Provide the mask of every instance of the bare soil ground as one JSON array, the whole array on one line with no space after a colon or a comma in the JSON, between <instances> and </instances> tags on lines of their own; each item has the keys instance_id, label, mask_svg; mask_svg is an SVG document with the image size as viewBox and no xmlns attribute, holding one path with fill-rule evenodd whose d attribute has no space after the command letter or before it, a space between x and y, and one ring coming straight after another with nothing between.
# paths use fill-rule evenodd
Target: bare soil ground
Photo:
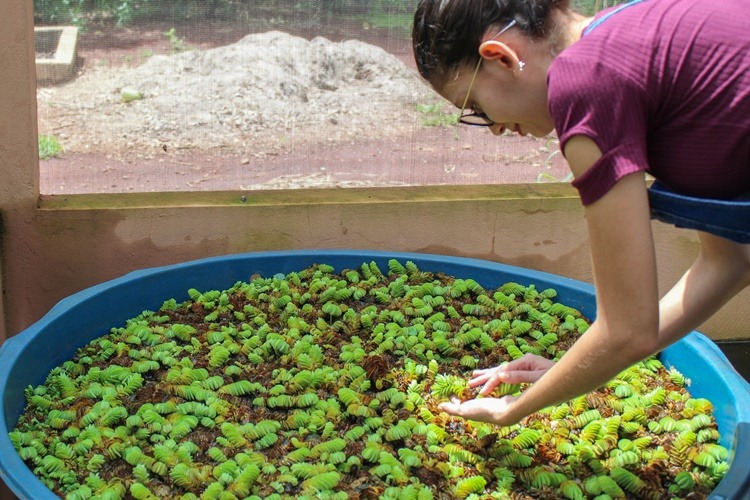
<instances>
[{"instance_id":1,"label":"bare soil ground","mask_svg":"<svg viewBox=\"0 0 750 500\"><path fill-rule=\"evenodd\" d=\"M224 22L149 22L127 27L91 26L79 37L77 74L68 82L53 86L38 85L39 133L57 136L66 151L61 157L39 162L42 194L63 194L103 192L218 190L538 182L564 178L568 174L554 141L508 135L496 138L483 128L425 127L414 103L440 103L440 99L417 77L408 37L400 30L365 29L353 22L314 23L258 17L231 24ZM145 99L126 104L119 101L122 86L131 83L144 92ZM172 27L190 51L173 54L174 45L165 34ZM217 115L233 127L214 128ZM355 38L364 44L339 43ZM202 99L188 92L196 86ZM295 50L283 50L291 43Z\"/></svg>"}]
</instances>

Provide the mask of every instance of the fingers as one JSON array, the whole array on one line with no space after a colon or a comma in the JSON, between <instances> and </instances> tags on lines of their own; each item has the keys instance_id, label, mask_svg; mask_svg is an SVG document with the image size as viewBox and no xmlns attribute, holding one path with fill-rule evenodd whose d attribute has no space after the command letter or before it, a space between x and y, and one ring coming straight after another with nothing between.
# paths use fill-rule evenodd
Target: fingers
<instances>
[{"instance_id":1,"label":"fingers","mask_svg":"<svg viewBox=\"0 0 750 500\"><path fill-rule=\"evenodd\" d=\"M480 369L472 372L472 378L468 383L469 387L474 388L482 386L479 395L488 395L501 383L513 384L532 383L537 381L554 363L553 361L533 354L528 354L509 363L486 369Z\"/></svg>"},{"instance_id":2,"label":"fingers","mask_svg":"<svg viewBox=\"0 0 750 500\"><path fill-rule=\"evenodd\" d=\"M481 369L474 370L472 373L473 376L478 376L493 372L500 368L502 365L498 366L492 367L491 368Z\"/></svg>"},{"instance_id":3,"label":"fingers","mask_svg":"<svg viewBox=\"0 0 750 500\"><path fill-rule=\"evenodd\" d=\"M506 369L513 370L532 370L538 368L539 361L544 359L543 357L528 353L521 357L510 362L505 366Z\"/></svg>"},{"instance_id":4,"label":"fingers","mask_svg":"<svg viewBox=\"0 0 750 500\"><path fill-rule=\"evenodd\" d=\"M450 402L444 402L439 405L439 409L451 415L460 417L471 420L501 424L502 425L509 425L515 422L506 422L507 417L505 414L509 406L517 398L510 396L498 399L494 398L483 398L470 400L462 402L453 396Z\"/></svg>"},{"instance_id":5,"label":"fingers","mask_svg":"<svg viewBox=\"0 0 750 500\"><path fill-rule=\"evenodd\" d=\"M490 379L494 374L505 369L508 365L508 363L504 363L494 367L483 369L474 370L472 373L472 381L476 381L476 385L483 383Z\"/></svg>"},{"instance_id":6,"label":"fingers","mask_svg":"<svg viewBox=\"0 0 750 500\"><path fill-rule=\"evenodd\" d=\"M442 403L437 407L441 410L451 415L458 416L466 419L484 421L492 421L487 419L488 416L475 405L472 405L467 402L461 403L454 395L449 402Z\"/></svg>"},{"instance_id":7,"label":"fingers","mask_svg":"<svg viewBox=\"0 0 750 500\"><path fill-rule=\"evenodd\" d=\"M505 371L499 375L499 381L512 384L531 383L536 382L547 370L519 371Z\"/></svg>"},{"instance_id":8,"label":"fingers","mask_svg":"<svg viewBox=\"0 0 750 500\"><path fill-rule=\"evenodd\" d=\"M477 375L477 371L473 372L473 377L468 383L470 387L476 387L480 385L484 384L494 376L497 372L499 368L494 368L489 370L483 370L483 373Z\"/></svg>"},{"instance_id":9,"label":"fingers","mask_svg":"<svg viewBox=\"0 0 750 500\"><path fill-rule=\"evenodd\" d=\"M485 371L484 373L471 379L468 384L471 388L482 386L479 393L481 395L486 395L492 392L498 385L503 383L512 384L527 382L529 378L533 378L529 373L521 371L511 371L505 366Z\"/></svg>"},{"instance_id":10,"label":"fingers","mask_svg":"<svg viewBox=\"0 0 750 500\"><path fill-rule=\"evenodd\" d=\"M444 402L439 404L438 407L440 410L455 416L463 416L464 411L461 407L461 402L456 396L452 396L449 398L449 402Z\"/></svg>"},{"instance_id":11,"label":"fingers","mask_svg":"<svg viewBox=\"0 0 750 500\"><path fill-rule=\"evenodd\" d=\"M498 384L503 382L503 372L498 369L480 376L481 377L476 377L469 381L468 386L472 388L481 387L479 394L481 395L485 395L491 392Z\"/></svg>"}]
</instances>

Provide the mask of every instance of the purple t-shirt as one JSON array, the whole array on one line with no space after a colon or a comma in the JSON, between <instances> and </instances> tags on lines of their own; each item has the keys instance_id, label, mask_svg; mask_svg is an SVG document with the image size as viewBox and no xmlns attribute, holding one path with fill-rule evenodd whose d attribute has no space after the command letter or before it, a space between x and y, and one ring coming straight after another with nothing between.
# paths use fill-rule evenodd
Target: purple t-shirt
<instances>
[{"instance_id":1,"label":"purple t-shirt","mask_svg":"<svg viewBox=\"0 0 750 500\"><path fill-rule=\"evenodd\" d=\"M602 18L619 7L602 12L582 38L555 58L547 74L549 106L562 149L568 139L576 135L588 136L596 142L604 155L588 171L573 182L585 206L595 202L610 190L620 178L637 171L646 171L676 192L692 196L728 199L750 191L750 13L748 0L643 0Z\"/></svg>"}]
</instances>

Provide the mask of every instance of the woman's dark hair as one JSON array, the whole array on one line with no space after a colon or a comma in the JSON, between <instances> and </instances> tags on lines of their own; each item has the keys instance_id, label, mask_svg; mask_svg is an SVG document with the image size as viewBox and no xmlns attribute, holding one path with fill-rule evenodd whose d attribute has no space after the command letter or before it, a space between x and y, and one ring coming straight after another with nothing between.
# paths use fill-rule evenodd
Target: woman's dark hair
<instances>
[{"instance_id":1,"label":"woman's dark hair","mask_svg":"<svg viewBox=\"0 0 750 500\"><path fill-rule=\"evenodd\" d=\"M552 31L551 13L555 10L568 10L570 5L570 0L420 0L415 13L412 34L412 41L417 67L423 78L438 88L446 77L448 70L455 68L463 63L469 64L478 61L478 49L481 41L487 30L493 27L500 29L512 20L516 20L516 26L529 37L535 39L546 39Z\"/></svg>"}]
</instances>

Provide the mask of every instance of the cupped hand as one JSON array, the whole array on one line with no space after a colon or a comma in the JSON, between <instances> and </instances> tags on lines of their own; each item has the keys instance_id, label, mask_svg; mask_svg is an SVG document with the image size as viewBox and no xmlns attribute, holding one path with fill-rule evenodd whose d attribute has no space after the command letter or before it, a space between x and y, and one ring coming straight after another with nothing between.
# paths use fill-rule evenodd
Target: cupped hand
<instances>
[{"instance_id":1,"label":"cupped hand","mask_svg":"<svg viewBox=\"0 0 750 500\"><path fill-rule=\"evenodd\" d=\"M517 423L520 417L515 417L510 415L509 410L517 398L514 396L507 396L500 398L480 398L468 400L463 402L454 396L450 402L444 402L439 405L439 409L449 414L471 420L497 424L504 426L508 426Z\"/></svg>"},{"instance_id":2,"label":"cupped hand","mask_svg":"<svg viewBox=\"0 0 750 500\"><path fill-rule=\"evenodd\" d=\"M472 378L469 382L469 387L475 387L482 386L478 394L482 396L490 394L499 383L515 384L535 382L555 364L552 360L533 354L525 354L524 356L509 363L488 369L476 370L472 373Z\"/></svg>"},{"instance_id":3,"label":"cupped hand","mask_svg":"<svg viewBox=\"0 0 750 500\"><path fill-rule=\"evenodd\" d=\"M478 398L465 401L461 401L454 396L449 402L441 403L439 409L449 414L471 420L493 423L506 426L515 424L526 415L514 415L512 411L513 404L519 398L515 396L505 396L500 398L482 397L488 395L501 383L510 384L533 383L543 376L556 363L546 358L531 354L527 354L522 357L509 363L492 368L474 371L468 385L474 387L482 386Z\"/></svg>"}]
</instances>

